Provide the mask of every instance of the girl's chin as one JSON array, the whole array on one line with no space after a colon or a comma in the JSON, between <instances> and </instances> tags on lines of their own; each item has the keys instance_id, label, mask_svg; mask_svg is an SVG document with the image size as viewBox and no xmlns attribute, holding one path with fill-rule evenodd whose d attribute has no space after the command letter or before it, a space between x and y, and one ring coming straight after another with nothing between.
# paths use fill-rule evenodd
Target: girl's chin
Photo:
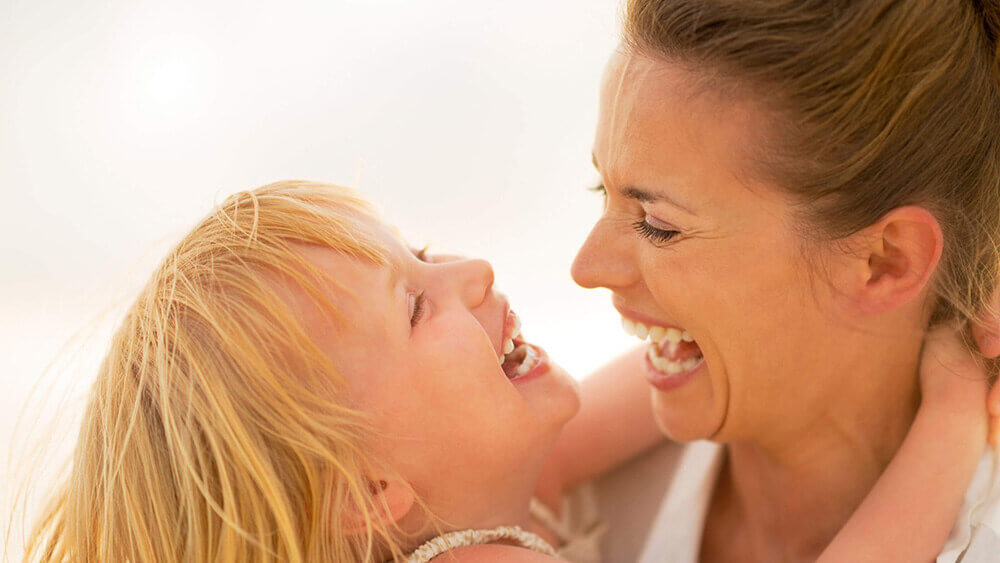
<instances>
[{"instance_id":1,"label":"girl's chin","mask_svg":"<svg viewBox=\"0 0 1000 563\"><path fill-rule=\"evenodd\" d=\"M535 405L536 409L540 411L544 418L560 429L577 414L580 408L580 384L559 366L550 362L549 368L542 378L526 381L518 387L527 400Z\"/></svg>"}]
</instances>

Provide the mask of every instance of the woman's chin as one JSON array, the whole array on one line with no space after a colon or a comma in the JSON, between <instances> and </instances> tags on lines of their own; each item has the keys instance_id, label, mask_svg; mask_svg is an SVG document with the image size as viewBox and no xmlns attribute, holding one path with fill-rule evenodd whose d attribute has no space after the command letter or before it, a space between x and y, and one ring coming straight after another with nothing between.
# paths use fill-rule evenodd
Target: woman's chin
<instances>
[{"instance_id":1,"label":"woman's chin","mask_svg":"<svg viewBox=\"0 0 1000 563\"><path fill-rule=\"evenodd\" d=\"M704 439L716 439L724 420L724 413L721 413L712 400L693 400L685 401L680 397L670 393L666 393L653 389L651 393L651 397L654 417L661 432L670 439L677 442L689 442Z\"/></svg>"}]
</instances>

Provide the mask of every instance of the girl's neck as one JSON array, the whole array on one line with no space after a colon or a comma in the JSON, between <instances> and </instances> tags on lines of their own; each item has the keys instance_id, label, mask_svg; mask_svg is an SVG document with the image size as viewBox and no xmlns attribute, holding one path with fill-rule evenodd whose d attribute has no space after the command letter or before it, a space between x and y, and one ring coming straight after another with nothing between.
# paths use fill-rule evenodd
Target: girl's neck
<instances>
[{"instance_id":1,"label":"girl's neck","mask_svg":"<svg viewBox=\"0 0 1000 563\"><path fill-rule=\"evenodd\" d=\"M720 479L715 508L722 506L739 522L749 546L765 560L776 556L784 560L813 560L833 538L866 496L899 448L912 423L919 404L918 360L920 343L918 339L912 342L893 342L894 346L874 345L853 365L841 365L836 368L844 374L843 385L833 390L810 420L788 425L796 430L779 429L774 435L729 444L727 462Z\"/></svg>"},{"instance_id":2,"label":"girl's neck","mask_svg":"<svg viewBox=\"0 0 1000 563\"><path fill-rule=\"evenodd\" d=\"M433 516L423 509L415 509L400 521L400 525L410 538L410 550L443 533L473 529L490 529L502 526L518 526L528 530L530 522L529 508L535 480L540 471L541 461L533 460L523 466L522 470L505 482L487 485L478 482L468 483L451 483L425 494L424 500Z\"/></svg>"}]
</instances>

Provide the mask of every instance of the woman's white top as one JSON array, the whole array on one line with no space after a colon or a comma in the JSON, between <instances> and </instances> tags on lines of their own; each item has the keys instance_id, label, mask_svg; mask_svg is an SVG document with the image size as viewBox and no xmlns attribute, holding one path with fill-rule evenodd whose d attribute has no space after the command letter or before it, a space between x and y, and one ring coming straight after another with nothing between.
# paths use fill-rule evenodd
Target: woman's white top
<instances>
[{"instance_id":1,"label":"woman's white top","mask_svg":"<svg viewBox=\"0 0 1000 563\"><path fill-rule=\"evenodd\" d=\"M723 461L724 446L702 440L686 446L652 527L639 561L643 563L696 563L698 559L704 525L712 494ZM937 563L1000 563L1000 474L997 455L992 451L986 451L977 469L949 538L937 559Z\"/></svg>"}]
</instances>

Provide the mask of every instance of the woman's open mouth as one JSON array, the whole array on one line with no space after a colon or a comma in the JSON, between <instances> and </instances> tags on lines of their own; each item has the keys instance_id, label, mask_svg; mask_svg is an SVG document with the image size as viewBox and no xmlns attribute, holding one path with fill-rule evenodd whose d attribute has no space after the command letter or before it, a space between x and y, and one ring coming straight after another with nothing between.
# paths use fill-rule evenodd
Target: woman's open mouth
<instances>
[{"instance_id":1,"label":"woman's open mouth","mask_svg":"<svg viewBox=\"0 0 1000 563\"><path fill-rule=\"evenodd\" d=\"M521 334L521 321L513 311L509 311L505 324L505 333L509 333L504 339L502 353L499 360L502 369L509 380L515 381L542 374L547 368L547 356L542 349L525 341Z\"/></svg>"},{"instance_id":2,"label":"woman's open mouth","mask_svg":"<svg viewBox=\"0 0 1000 563\"><path fill-rule=\"evenodd\" d=\"M692 336L686 331L675 327L655 326L623 317L623 327L627 334L649 341L646 357L646 365L650 383L662 391L673 389L687 382L705 361L702 352Z\"/></svg>"}]
</instances>

